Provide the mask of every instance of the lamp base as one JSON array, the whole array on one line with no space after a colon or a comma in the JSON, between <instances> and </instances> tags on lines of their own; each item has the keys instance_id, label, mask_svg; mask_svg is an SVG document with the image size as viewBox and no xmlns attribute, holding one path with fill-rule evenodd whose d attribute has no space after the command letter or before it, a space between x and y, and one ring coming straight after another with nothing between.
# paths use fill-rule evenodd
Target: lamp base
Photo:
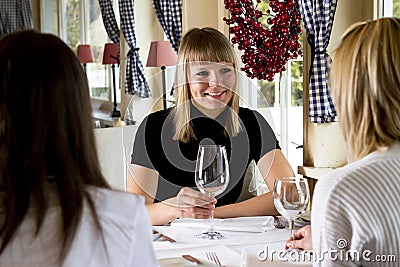
<instances>
[{"instance_id":1,"label":"lamp base","mask_svg":"<svg viewBox=\"0 0 400 267\"><path fill-rule=\"evenodd\" d=\"M121 112L115 108L111 111L110 116L113 117L121 117Z\"/></svg>"}]
</instances>

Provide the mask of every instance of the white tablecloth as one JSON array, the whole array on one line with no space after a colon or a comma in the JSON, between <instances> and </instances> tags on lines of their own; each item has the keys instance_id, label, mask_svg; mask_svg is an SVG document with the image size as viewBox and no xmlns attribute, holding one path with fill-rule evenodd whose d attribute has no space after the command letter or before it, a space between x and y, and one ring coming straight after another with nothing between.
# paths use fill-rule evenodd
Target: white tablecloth
<instances>
[{"instance_id":1,"label":"white tablecloth","mask_svg":"<svg viewBox=\"0 0 400 267\"><path fill-rule=\"evenodd\" d=\"M154 247L158 259L180 257L184 254L189 254L201 260L207 261L206 252L216 252L223 266L230 267L256 267L279 266L312 266L311 262L292 262L288 255L284 258L280 259L276 256L273 262L269 259L262 261L258 259L259 252L267 250L268 253L284 251L284 245L289 236L289 230L285 229L272 229L265 232L251 232L241 231L241 228L247 230L242 227L245 219L241 219L236 229L233 222L230 218L229 224L232 230L228 231L219 231L228 236L228 238L217 240L207 240L196 238L195 235L208 229L201 224L197 229L192 223L189 228L183 224L173 223L169 226L158 226L153 228L177 241L173 243L166 241L157 241L153 242ZM248 217L249 222L254 222L256 218ZM186 266L194 266L190 264Z\"/></svg>"}]
</instances>

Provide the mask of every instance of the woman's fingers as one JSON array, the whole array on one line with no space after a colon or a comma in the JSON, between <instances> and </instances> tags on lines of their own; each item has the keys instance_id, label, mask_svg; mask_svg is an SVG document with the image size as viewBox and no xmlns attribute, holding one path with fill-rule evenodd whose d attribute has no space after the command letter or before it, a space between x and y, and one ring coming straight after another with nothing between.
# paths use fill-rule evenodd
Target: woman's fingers
<instances>
[{"instance_id":1,"label":"woman's fingers","mask_svg":"<svg viewBox=\"0 0 400 267\"><path fill-rule=\"evenodd\" d=\"M181 217L189 218L204 219L209 218L211 215L212 209L206 209L199 207L180 207L178 213L180 218Z\"/></svg>"},{"instance_id":2,"label":"woman's fingers","mask_svg":"<svg viewBox=\"0 0 400 267\"><path fill-rule=\"evenodd\" d=\"M182 188L177 196L177 206L179 217L200 218L209 218L213 209L215 208L216 199L189 188Z\"/></svg>"},{"instance_id":3,"label":"woman's fingers","mask_svg":"<svg viewBox=\"0 0 400 267\"><path fill-rule=\"evenodd\" d=\"M312 243L311 226L306 226L302 228L301 228L294 233L293 235L293 239L287 241L285 245L286 249L290 248L294 248L302 250L308 250L312 249Z\"/></svg>"},{"instance_id":4,"label":"woman's fingers","mask_svg":"<svg viewBox=\"0 0 400 267\"><path fill-rule=\"evenodd\" d=\"M189 188L182 188L178 194L177 196L178 204L181 205L195 206L197 207L210 208L211 205L215 205L216 201L216 199L202 193Z\"/></svg>"},{"instance_id":5,"label":"woman's fingers","mask_svg":"<svg viewBox=\"0 0 400 267\"><path fill-rule=\"evenodd\" d=\"M308 236L311 237L311 227L312 226L309 225L305 226L301 228L296 231L295 230L294 236L299 238L308 237Z\"/></svg>"},{"instance_id":6,"label":"woman's fingers","mask_svg":"<svg viewBox=\"0 0 400 267\"><path fill-rule=\"evenodd\" d=\"M301 250L308 250L305 247L305 240L303 239L299 239L301 240L291 240L287 241L285 245L285 249L294 248Z\"/></svg>"}]
</instances>

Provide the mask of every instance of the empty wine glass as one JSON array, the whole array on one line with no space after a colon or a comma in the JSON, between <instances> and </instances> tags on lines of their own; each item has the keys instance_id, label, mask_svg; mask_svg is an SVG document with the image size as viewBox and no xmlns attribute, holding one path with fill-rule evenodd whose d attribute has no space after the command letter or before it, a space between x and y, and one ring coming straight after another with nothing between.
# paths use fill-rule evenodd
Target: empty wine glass
<instances>
[{"instance_id":1,"label":"empty wine glass","mask_svg":"<svg viewBox=\"0 0 400 267\"><path fill-rule=\"evenodd\" d=\"M289 224L290 232L289 240L293 238L292 233L294 224L294 220L298 218L305 210L309 202L310 196L309 188L307 179L300 177L285 177L283 178L277 178L274 183L273 195L274 199L274 204L276 208L281 215L288 220Z\"/></svg>"},{"instance_id":2,"label":"empty wine glass","mask_svg":"<svg viewBox=\"0 0 400 267\"><path fill-rule=\"evenodd\" d=\"M208 195L214 197L222 193L227 188L229 181L229 166L226 151L224 146L216 145L200 145L199 147L195 172L195 182L200 192ZM196 237L206 239L218 239L227 237L227 236L215 231L214 228L214 209L212 212L210 219L210 228L206 232L196 235Z\"/></svg>"}]
</instances>

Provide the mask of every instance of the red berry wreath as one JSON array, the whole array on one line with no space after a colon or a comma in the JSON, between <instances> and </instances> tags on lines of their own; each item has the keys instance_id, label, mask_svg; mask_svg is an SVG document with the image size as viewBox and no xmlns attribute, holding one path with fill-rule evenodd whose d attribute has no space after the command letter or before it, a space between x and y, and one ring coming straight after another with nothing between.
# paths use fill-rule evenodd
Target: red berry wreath
<instances>
[{"instance_id":1,"label":"red berry wreath","mask_svg":"<svg viewBox=\"0 0 400 267\"><path fill-rule=\"evenodd\" d=\"M230 18L224 18L225 23L230 25L229 33L233 35L231 42L238 45L238 49L244 51L241 57L244 67L240 69L245 72L248 77L271 81L273 80L275 74L285 70L285 66L288 60L302 55L301 45L299 41L299 35L302 31L300 26L301 16L295 0L269 0L269 8L264 15L261 11L256 9L258 4L254 5L253 0L224 0L225 8L229 10L230 14ZM267 22L268 26L266 26L259 20L264 16L268 16ZM263 0L256 0L259 3Z\"/></svg>"}]
</instances>

